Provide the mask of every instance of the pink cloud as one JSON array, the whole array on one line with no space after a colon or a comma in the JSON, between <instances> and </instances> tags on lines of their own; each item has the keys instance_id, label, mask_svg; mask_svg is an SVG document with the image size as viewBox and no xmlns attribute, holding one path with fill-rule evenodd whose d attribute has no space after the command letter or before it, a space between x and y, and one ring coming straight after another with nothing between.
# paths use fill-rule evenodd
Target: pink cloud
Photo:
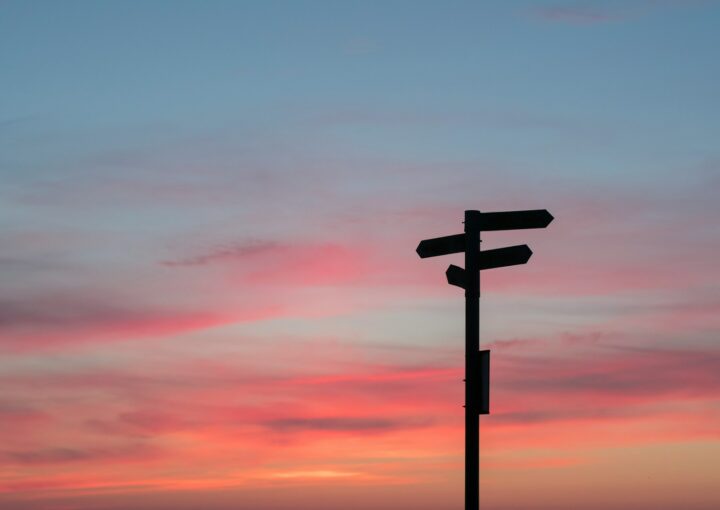
<instances>
[{"instance_id":1,"label":"pink cloud","mask_svg":"<svg viewBox=\"0 0 720 510\"><path fill-rule=\"evenodd\" d=\"M162 261L161 264L169 267L188 266L198 266L226 261L231 261L244 258L250 258L254 256L261 256L266 254L287 249L278 243L256 239L252 239L247 241L238 243L233 243L218 247L205 253L180 259Z\"/></svg>"},{"instance_id":2,"label":"pink cloud","mask_svg":"<svg viewBox=\"0 0 720 510\"><path fill-rule=\"evenodd\" d=\"M57 447L21 451L15 450L0 451L0 456L6 464L12 465L29 466L53 464L81 463L85 462L98 463L110 463L114 464L128 462L141 462L158 458L158 452L155 448L145 444L133 444L120 447L108 448L91 447L87 448Z\"/></svg>"},{"instance_id":3,"label":"pink cloud","mask_svg":"<svg viewBox=\"0 0 720 510\"><path fill-rule=\"evenodd\" d=\"M55 348L68 345L142 338L154 338L203 329L227 323L257 320L278 315L278 306L262 306L241 310L234 313L160 308L151 304L145 305L113 302L111 298L102 296L94 301L88 296L59 295L0 301L0 330L2 337L0 348L11 351L20 352L38 349Z\"/></svg>"},{"instance_id":4,"label":"pink cloud","mask_svg":"<svg viewBox=\"0 0 720 510\"><path fill-rule=\"evenodd\" d=\"M190 313L185 317L180 314L174 318L170 313L156 312L146 310L100 303L83 302L70 298L54 299L10 303L6 302L1 305L3 314L2 327L7 331L21 333L34 327L49 330L78 327L92 329L105 327L109 329L116 329L121 335L123 329L154 330L161 331L166 329L166 324L174 320L181 322L202 322L210 316Z\"/></svg>"},{"instance_id":5,"label":"pink cloud","mask_svg":"<svg viewBox=\"0 0 720 510\"><path fill-rule=\"evenodd\" d=\"M350 247L334 244L326 244L317 246L301 246L294 249L287 249L276 258L271 258L263 267L252 270L243 278L250 284L280 285L296 285L305 286L340 285L360 282L369 274L368 257L364 250L357 246Z\"/></svg>"},{"instance_id":6,"label":"pink cloud","mask_svg":"<svg viewBox=\"0 0 720 510\"><path fill-rule=\"evenodd\" d=\"M345 285L361 282L370 272L367 249L360 246L347 246L335 243L299 243L253 240L243 242L231 243L213 248L205 253L175 260L165 261L161 264L171 267L191 267L212 264L226 267L235 282L256 285L314 286L333 285Z\"/></svg>"},{"instance_id":7,"label":"pink cloud","mask_svg":"<svg viewBox=\"0 0 720 510\"><path fill-rule=\"evenodd\" d=\"M455 364L408 364L398 360L356 362L357 350L348 350L342 358L317 362L305 357L305 366L284 375L268 373L255 357L208 361L190 359L158 362L156 355L141 364L105 370L89 367L70 371L42 370L0 375L0 388L26 400L25 414L44 402L47 419L38 423L43 433L27 437L23 446L7 446L4 458L24 468L14 481L5 483L5 491L17 492L33 486L38 492L81 488L84 474L97 484L126 492L135 487L174 487L201 490L205 470L212 470L214 483L231 485L272 478L272 473L339 471L359 473L378 482L395 470L411 481L431 483L461 468L463 410L462 359ZM490 464L496 473L579 465L593 460L567 453L568 448L629 445L716 437L720 415L708 413L703 404L717 396L720 354L714 350L656 350L613 347L611 335L590 334L548 339L517 339L494 344L492 414L482 419L484 454L496 455ZM556 457L512 459L502 453L554 447L566 451ZM62 462L64 474L49 478L38 468ZM408 472L408 465L420 466L435 465L434 473ZM295 357L278 343L272 357ZM301 485L318 482L296 477L281 480ZM66 439L68 446L59 450L53 438L58 434ZM148 457L134 451L138 444L147 445ZM179 465L185 466L182 473L160 474Z\"/></svg>"},{"instance_id":8,"label":"pink cloud","mask_svg":"<svg viewBox=\"0 0 720 510\"><path fill-rule=\"evenodd\" d=\"M483 272L484 290L516 294L540 292L556 295L608 295L622 292L670 289L704 282L713 266L711 241L705 250L697 250L697 239L681 239L693 229L685 228L686 216L657 217L656 209L672 211L659 197L620 196L608 201L586 196L581 199L565 199L551 209L557 218L547 230L507 233L489 233L484 236L483 249L527 242L535 253L527 266L495 269ZM413 251L420 239L461 231L460 219L462 211L458 210L456 221L439 222L438 218L450 217L450 207L428 207L412 211L410 216L387 214L398 219L399 232L387 232L382 219L372 215L368 218L342 217L336 228L342 228L345 235L340 239L294 242L290 240L257 240L223 243L198 254L167 260L163 263L178 271L212 266L216 272L207 275L224 278L230 285L251 284L259 294L269 294L277 287L310 288L320 286L343 288L360 286L390 292L406 289L404 294L431 296L445 294L443 272L449 263L457 263L460 256L426 260L417 259ZM678 241L669 247L666 241L671 230ZM421 231L415 215L428 223ZM377 221L380 228L370 229L366 223Z\"/></svg>"}]
</instances>

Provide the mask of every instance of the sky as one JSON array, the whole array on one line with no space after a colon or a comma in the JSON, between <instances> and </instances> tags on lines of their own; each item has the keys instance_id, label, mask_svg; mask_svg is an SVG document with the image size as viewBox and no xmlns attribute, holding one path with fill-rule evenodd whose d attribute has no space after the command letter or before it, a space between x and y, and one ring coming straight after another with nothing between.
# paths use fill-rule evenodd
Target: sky
<instances>
[{"instance_id":1,"label":"sky","mask_svg":"<svg viewBox=\"0 0 720 510\"><path fill-rule=\"evenodd\" d=\"M15 510L403 510L463 508L463 426L464 309L462 291L444 282L447 264L463 265L461 254L422 260L414 252L420 239L461 233L463 210L499 211L547 208L556 219L547 229L484 233L482 249L527 243L535 253L527 265L482 272L481 346L492 351L491 415L481 416L481 508L488 510L707 510L720 508L720 267L720 150L717 143L720 126L720 2L683 0L557 1L24 1L1 0L0 13L0 507Z\"/></svg>"}]
</instances>

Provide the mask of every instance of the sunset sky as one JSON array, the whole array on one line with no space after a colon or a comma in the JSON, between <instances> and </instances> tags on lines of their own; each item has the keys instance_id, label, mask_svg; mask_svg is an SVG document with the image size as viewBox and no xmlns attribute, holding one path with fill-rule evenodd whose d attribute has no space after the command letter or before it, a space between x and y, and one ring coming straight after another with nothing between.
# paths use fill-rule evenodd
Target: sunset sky
<instances>
[{"instance_id":1,"label":"sunset sky","mask_svg":"<svg viewBox=\"0 0 720 510\"><path fill-rule=\"evenodd\" d=\"M547 229L483 233L483 249L528 243L535 254L527 265L482 272L481 346L492 350L491 414L481 420L481 508L490 510L718 510L720 501L720 2L681 0L563 1L0 1L0 506L1 510L460 510L463 506L464 293L444 281L447 264L464 265L460 255L420 260L414 250L420 239L461 233L463 210L548 209L556 219Z\"/></svg>"}]
</instances>

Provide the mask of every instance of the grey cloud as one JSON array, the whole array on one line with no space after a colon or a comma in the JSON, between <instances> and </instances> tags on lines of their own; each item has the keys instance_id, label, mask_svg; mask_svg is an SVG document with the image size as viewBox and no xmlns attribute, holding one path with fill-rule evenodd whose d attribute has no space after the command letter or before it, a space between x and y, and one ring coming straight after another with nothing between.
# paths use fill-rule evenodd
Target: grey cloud
<instances>
[{"instance_id":1,"label":"grey cloud","mask_svg":"<svg viewBox=\"0 0 720 510\"><path fill-rule=\"evenodd\" d=\"M87 461L110 460L116 460L136 458L142 459L156 455L159 451L154 447L141 444L133 444L115 448L99 448L83 449L64 447L17 451L5 451L0 454L7 462L24 465L62 464Z\"/></svg>"},{"instance_id":2,"label":"grey cloud","mask_svg":"<svg viewBox=\"0 0 720 510\"><path fill-rule=\"evenodd\" d=\"M273 420L266 422L265 425L273 430L282 431L314 430L329 431L383 431L426 426L430 424L428 421L422 420L417 421L405 420L396 420L377 418L359 418L327 417L325 418L289 418Z\"/></svg>"},{"instance_id":3,"label":"grey cloud","mask_svg":"<svg viewBox=\"0 0 720 510\"><path fill-rule=\"evenodd\" d=\"M250 240L241 242L223 245L209 251L205 253L190 257L164 261L161 262L162 265L173 267L178 266L200 266L224 260L229 260L276 251L282 248L280 244L272 241L254 240Z\"/></svg>"}]
</instances>

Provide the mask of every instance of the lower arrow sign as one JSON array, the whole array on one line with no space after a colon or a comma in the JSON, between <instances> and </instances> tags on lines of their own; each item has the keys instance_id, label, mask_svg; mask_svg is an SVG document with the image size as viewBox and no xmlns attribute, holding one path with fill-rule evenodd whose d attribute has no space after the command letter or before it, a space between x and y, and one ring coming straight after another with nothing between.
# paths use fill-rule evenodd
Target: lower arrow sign
<instances>
[{"instance_id":1,"label":"lower arrow sign","mask_svg":"<svg viewBox=\"0 0 720 510\"><path fill-rule=\"evenodd\" d=\"M523 264L527 263L533 253L527 245L518 245L509 247L483 251L480 252L479 270L481 270ZM455 265L450 265L446 271L446 275L448 283L459 287L465 289L467 279L465 270Z\"/></svg>"},{"instance_id":2,"label":"lower arrow sign","mask_svg":"<svg viewBox=\"0 0 720 510\"><path fill-rule=\"evenodd\" d=\"M518 245L516 246L506 247L497 249L482 251L480 253L480 258L479 269L481 270L523 264L527 263L533 253L527 245Z\"/></svg>"}]
</instances>

